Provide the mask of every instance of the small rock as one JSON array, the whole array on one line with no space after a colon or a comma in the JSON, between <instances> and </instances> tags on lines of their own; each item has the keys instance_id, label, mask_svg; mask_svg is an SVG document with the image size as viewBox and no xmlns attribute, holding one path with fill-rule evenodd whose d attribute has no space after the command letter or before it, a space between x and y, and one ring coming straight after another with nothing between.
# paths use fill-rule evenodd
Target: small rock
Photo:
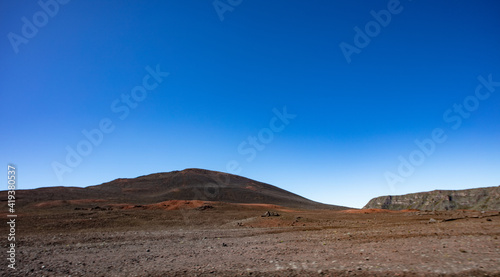
<instances>
[{"instance_id":1,"label":"small rock","mask_svg":"<svg viewBox=\"0 0 500 277\"><path fill-rule=\"evenodd\" d=\"M210 205L204 204L206 205L203 205L195 209L201 211L209 209L213 209L214 207Z\"/></svg>"},{"instance_id":2,"label":"small rock","mask_svg":"<svg viewBox=\"0 0 500 277\"><path fill-rule=\"evenodd\" d=\"M280 216L280 214L276 212L267 211L267 212L260 216L263 217L267 217L276 216Z\"/></svg>"},{"instance_id":3,"label":"small rock","mask_svg":"<svg viewBox=\"0 0 500 277\"><path fill-rule=\"evenodd\" d=\"M438 222L436 219L432 218L430 218L428 223L434 223Z\"/></svg>"}]
</instances>

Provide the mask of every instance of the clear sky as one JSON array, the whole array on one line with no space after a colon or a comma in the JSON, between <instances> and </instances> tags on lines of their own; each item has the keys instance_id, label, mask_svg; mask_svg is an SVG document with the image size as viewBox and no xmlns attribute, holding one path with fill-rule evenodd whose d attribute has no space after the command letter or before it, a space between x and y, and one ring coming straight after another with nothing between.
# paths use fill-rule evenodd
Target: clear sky
<instances>
[{"instance_id":1,"label":"clear sky","mask_svg":"<svg viewBox=\"0 0 500 277\"><path fill-rule=\"evenodd\" d=\"M53 186L82 186L95 185L115 179L189 168L201 168L233 173L278 186L316 201L360 208L373 197L439 189L458 189L500 185L500 1L289 1L232 0L132 1L19 1L0 1L0 146L2 175L6 181L6 164L13 163L18 167L19 189Z\"/></svg>"}]
</instances>

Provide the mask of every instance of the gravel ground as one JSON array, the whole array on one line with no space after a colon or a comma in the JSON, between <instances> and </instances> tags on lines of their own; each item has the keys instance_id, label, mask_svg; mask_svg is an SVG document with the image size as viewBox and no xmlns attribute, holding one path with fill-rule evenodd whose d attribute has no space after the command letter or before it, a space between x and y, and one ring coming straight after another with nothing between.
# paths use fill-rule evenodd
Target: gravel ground
<instances>
[{"instance_id":1,"label":"gravel ground","mask_svg":"<svg viewBox=\"0 0 500 277\"><path fill-rule=\"evenodd\" d=\"M199 212L197 216L208 217L219 223L197 225L194 219L184 226L180 223L175 226L157 225L127 227L104 228L100 229L96 227L65 230L54 225L43 230L44 220L39 221L42 226L18 236L17 259L17 271L8 269L4 260L0 272L2 276L500 276L500 217L496 211L486 214L441 213L351 214L336 212L323 213L306 212L286 213L274 218L242 215L235 220L221 220L215 210L207 213ZM93 213L94 218L115 216L119 211ZM24 221L36 224L36 217ZM436 219L436 223L429 223L430 218Z\"/></svg>"}]
</instances>

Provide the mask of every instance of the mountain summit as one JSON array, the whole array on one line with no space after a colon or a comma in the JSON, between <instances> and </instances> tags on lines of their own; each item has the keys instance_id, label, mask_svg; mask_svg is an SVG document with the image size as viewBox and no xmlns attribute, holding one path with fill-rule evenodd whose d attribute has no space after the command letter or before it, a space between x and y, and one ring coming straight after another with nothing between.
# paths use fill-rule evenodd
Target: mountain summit
<instances>
[{"instance_id":1,"label":"mountain summit","mask_svg":"<svg viewBox=\"0 0 500 277\"><path fill-rule=\"evenodd\" d=\"M327 209L336 210L347 209L345 207L323 204L305 198L277 187L240 176L219 172L200 169L184 169L186 170L152 174L128 179L118 179L99 185L84 188L64 187L52 187L18 191L18 198L25 203L39 203L45 201L94 200L98 199L110 203L127 203L139 205L157 203L172 200L195 200L234 203L240 203L271 204L285 207L303 209Z\"/></svg>"}]
</instances>

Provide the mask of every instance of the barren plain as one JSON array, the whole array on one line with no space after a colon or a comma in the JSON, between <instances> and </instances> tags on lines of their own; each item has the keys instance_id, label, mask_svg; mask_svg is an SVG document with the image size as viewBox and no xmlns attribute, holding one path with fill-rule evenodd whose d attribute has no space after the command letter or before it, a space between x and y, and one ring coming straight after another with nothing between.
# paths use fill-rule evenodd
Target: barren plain
<instances>
[{"instance_id":1,"label":"barren plain","mask_svg":"<svg viewBox=\"0 0 500 277\"><path fill-rule=\"evenodd\" d=\"M61 206L58 202L48 203L38 209L31 208L19 213L17 229L17 269L7 271L6 260L2 259L1 276L500 276L500 214L496 211L448 211L444 212L368 210L306 210L285 208L278 205L240 204L204 201L168 201L149 205L102 205L106 203L90 203L90 208L77 208L75 203ZM9 232L4 224L1 233Z\"/></svg>"}]
</instances>

